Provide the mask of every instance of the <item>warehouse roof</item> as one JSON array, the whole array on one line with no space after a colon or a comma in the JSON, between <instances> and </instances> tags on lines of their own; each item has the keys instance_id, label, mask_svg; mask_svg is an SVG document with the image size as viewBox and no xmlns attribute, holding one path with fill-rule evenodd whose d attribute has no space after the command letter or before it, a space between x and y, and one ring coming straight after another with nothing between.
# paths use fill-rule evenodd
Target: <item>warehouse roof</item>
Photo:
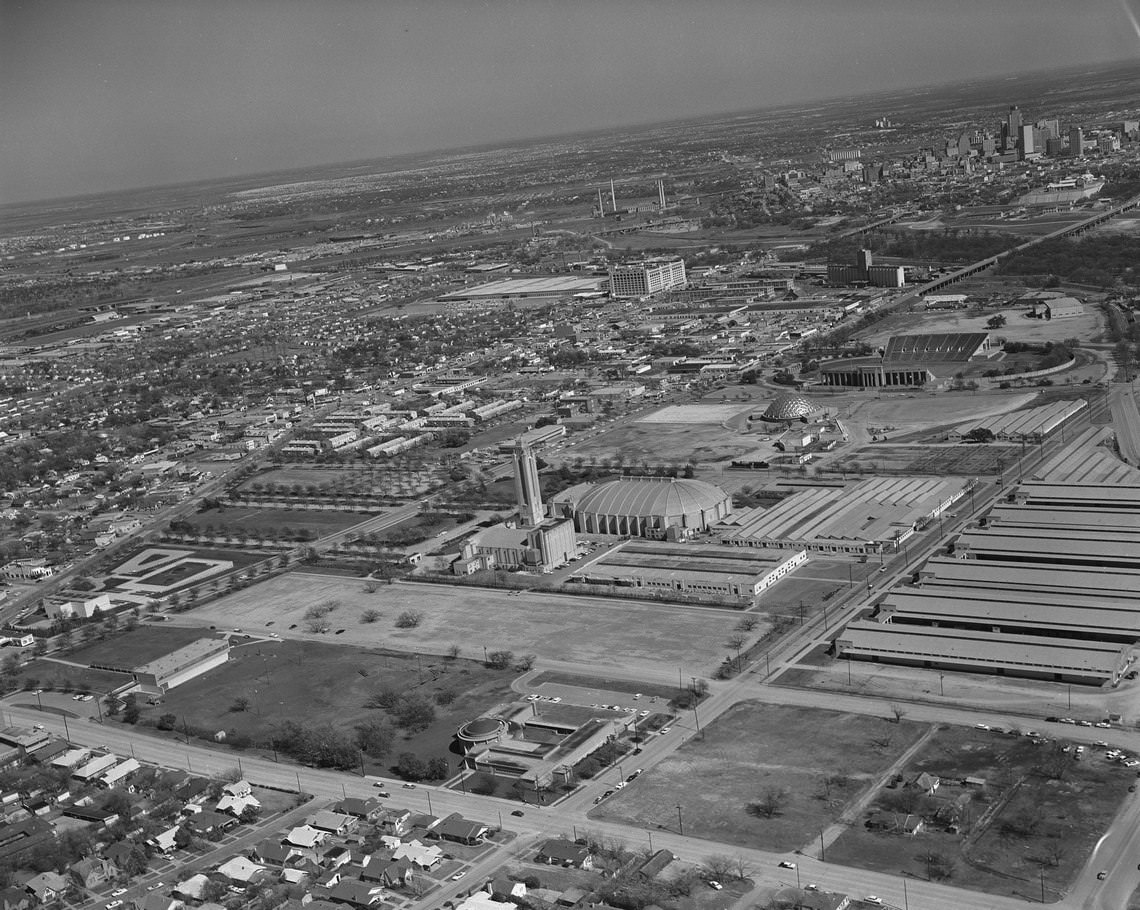
<instances>
[{"instance_id":1,"label":"warehouse roof","mask_svg":"<svg viewBox=\"0 0 1140 910\"><path fill-rule=\"evenodd\" d=\"M904 626L857 619L849 624L836 643L840 654L860 656L892 656L905 660L950 662L979 669L1035 670L1110 680L1122 664L1128 647L1117 644L1057 638L917 626Z\"/></svg>"}]
</instances>

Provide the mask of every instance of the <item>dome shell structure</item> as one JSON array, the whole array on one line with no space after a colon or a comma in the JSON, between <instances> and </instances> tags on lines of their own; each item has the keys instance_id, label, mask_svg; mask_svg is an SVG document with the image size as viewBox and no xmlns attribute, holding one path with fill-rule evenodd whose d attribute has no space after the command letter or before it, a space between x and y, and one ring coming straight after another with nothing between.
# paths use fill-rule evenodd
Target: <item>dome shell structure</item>
<instances>
[{"instance_id":1,"label":"dome shell structure","mask_svg":"<svg viewBox=\"0 0 1140 910\"><path fill-rule=\"evenodd\" d=\"M782 421L793 421L809 417L820 410L818 406L802 396L786 395L776 398L761 416L762 420L775 422Z\"/></svg>"},{"instance_id":2,"label":"dome shell structure","mask_svg":"<svg viewBox=\"0 0 1140 910\"><path fill-rule=\"evenodd\" d=\"M725 517L731 510L731 499L723 490L711 484L694 479L626 477L573 489L572 504L575 524L580 532L622 536L634 536L664 539L672 528L681 536L708 529L709 525Z\"/></svg>"}]
</instances>

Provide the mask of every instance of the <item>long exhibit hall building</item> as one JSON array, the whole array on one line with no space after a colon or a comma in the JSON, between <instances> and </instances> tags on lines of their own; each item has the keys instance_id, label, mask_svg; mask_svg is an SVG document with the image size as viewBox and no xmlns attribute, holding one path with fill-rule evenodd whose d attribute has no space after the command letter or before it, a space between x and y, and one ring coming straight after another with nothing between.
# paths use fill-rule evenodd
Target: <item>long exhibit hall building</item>
<instances>
[{"instance_id":1,"label":"long exhibit hall building","mask_svg":"<svg viewBox=\"0 0 1140 910\"><path fill-rule=\"evenodd\" d=\"M1017 487L1011 501L998 505L956 539L952 555L940 555L926 562L915 583L894 588L868 618L852 621L834 643L841 658L1114 687L1133 669L1140 640L1140 480L1132 484L1060 484L1033 480Z\"/></svg>"}]
</instances>

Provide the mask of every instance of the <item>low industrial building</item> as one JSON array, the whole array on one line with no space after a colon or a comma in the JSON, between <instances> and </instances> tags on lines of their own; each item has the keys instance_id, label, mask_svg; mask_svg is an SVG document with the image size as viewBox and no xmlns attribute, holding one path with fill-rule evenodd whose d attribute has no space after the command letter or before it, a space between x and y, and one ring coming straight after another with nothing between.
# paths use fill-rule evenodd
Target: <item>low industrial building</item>
<instances>
[{"instance_id":1,"label":"low industrial building","mask_svg":"<svg viewBox=\"0 0 1140 910\"><path fill-rule=\"evenodd\" d=\"M146 694L160 695L227 662L231 645L224 639L203 638L191 643L160 658L130 671L141 691Z\"/></svg>"},{"instance_id":2,"label":"low industrial building","mask_svg":"<svg viewBox=\"0 0 1140 910\"><path fill-rule=\"evenodd\" d=\"M571 580L591 584L749 600L792 572L808 559L805 550L748 550L720 545L675 544L646 541L632 541L619 546L575 573Z\"/></svg>"},{"instance_id":3,"label":"low industrial building","mask_svg":"<svg viewBox=\"0 0 1140 910\"><path fill-rule=\"evenodd\" d=\"M921 526L936 519L969 491L971 481L963 478L876 478L845 486L823 486L794 493L770 508L761 507L746 509L734 514L715 528L725 543L735 546L836 553L867 554L896 550Z\"/></svg>"},{"instance_id":4,"label":"low industrial building","mask_svg":"<svg viewBox=\"0 0 1140 910\"><path fill-rule=\"evenodd\" d=\"M1039 443L1087 408L1089 403L1083 399L1057 401L1038 407L996 415L960 424L948 434L951 440L962 440L978 429L989 431L996 439L1015 442Z\"/></svg>"},{"instance_id":5,"label":"low industrial building","mask_svg":"<svg viewBox=\"0 0 1140 910\"><path fill-rule=\"evenodd\" d=\"M539 300L555 300L582 294L591 295L604 291L608 285L608 279L604 276L551 276L505 279L455 291L443 295L438 299L448 302L453 301L476 302Z\"/></svg>"}]
</instances>

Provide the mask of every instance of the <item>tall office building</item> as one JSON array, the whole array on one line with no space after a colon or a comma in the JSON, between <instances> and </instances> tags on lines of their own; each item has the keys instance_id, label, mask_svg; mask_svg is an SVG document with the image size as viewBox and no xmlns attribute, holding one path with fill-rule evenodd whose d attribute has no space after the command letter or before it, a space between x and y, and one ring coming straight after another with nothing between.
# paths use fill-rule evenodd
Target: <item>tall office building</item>
<instances>
[{"instance_id":1,"label":"tall office building","mask_svg":"<svg viewBox=\"0 0 1140 910\"><path fill-rule=\"evenodd\" d=\"M1080 126L1071 126L1069 132L1070 155L1073 157L1078 157L1082 156L1084 143L1083 130Z\"/></svg>"},{"instance_id":2,"label":"tall office building","mask_svg":"<svg viewBox=\"0 0 1140 910\"><path fill-rule=\"evenodd\" d=\"M1020 109L1015 105L1010 107L1003 129L1004 148L1008 151L1016 147L1021 137L1022 119Z\"/></svg>"},{"instance_id":3,"label":"tall office building","mask_svg":"<svg viewBox=\"0 0 1140 910\"><path fill-rule=\"evenodd\" d=\"M633 263L612 265L609 270L610 293L613 298L639 298L670 289L685 287L686 277L684 260L677 258L663 258Z\"/></svg>"},{"instance_id":4,"label":"tall office building","mask_svg":"<svg viewBox=\"0 0 1140 910\"><path fill-rule=\"evenodd\" d=\"M1035 153L1034 128L1033 124L1024 124L1020 127L1018 139L1018 146L1020 154L1023 159L1031 156Z\"/></svg>"},{"instance_id":5,"label":"tall office building","mask_svg":"<svg viewBox=\"0 0 1140 910\"><path fill-rule=\"evenodd\" d=\"M513 451L515 489L520 525L524 527L535 527L544 521L544 509L542 499L540 482L535 457L531 447L521 442L516 445Z\"/></svg>"}]
</instances>

